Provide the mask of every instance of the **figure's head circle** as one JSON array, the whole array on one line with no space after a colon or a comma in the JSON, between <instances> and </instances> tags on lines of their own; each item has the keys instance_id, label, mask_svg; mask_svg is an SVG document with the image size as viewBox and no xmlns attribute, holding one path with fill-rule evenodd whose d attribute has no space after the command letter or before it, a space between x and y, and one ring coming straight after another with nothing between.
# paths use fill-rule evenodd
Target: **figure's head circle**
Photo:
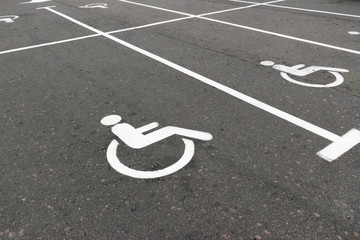
<instances>
[{"instance_id":1,"label":"figure's head circle","mask_svg":"<svg viewBox=\"0 0 360 240\"><path fill-rule=\"evenodd\" d=\"M111 126L116 124L120 122L122 118L120 117L122 116L116 115L110 115L105 117L101 120L101 124L105 125L106 126Z\"/></svg>"},{"instance_id":2,"label":"figure's head circle","mask_svg":"<svg viewBox=\"0 0 360 240\"><path fill-rule=\"evenodd\" d=\"M359 35L360 33L360 32L354 31L349 31L348 33L352 35Z\"/></svg>"},{"instance_id":3,"label":"figure's head circle","mask_svg":"<svg viewBox=\"0 0 360 240\"><path fill-rule=\"evenodd\" d=\"M271 61L263 61L259 63L262 65L265 66L273 66L275 63Z\"/></svg>"}]
</instances>

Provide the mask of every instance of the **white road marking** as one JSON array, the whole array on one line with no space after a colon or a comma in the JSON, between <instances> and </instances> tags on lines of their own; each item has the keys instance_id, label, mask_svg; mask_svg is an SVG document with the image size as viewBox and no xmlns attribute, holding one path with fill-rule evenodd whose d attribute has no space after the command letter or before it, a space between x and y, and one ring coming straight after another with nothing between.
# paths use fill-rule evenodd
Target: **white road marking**
<instances>
[{"instance_id":1,"label":"white road marking","mask_svg":"<svg viewBox=\"0 0 360 240\"><path fill-rule=\"evenodd\" d=\"M13 49L2 51L0 51L0 55L15 52L26 50L43 47L59 44L64 43L76 41L95 37L101 36L101 34L94 34L90 35L73 38L57 41L40 44L24 47ZM168 23L185 20L186 19L193 18L191 17L182 17L180 18L174 19L148 24L124 29L116 30L108 32L109 34L122 32L145 28L149 27Z\"/></svg>"},{"instance_id":2,"label":"white road marking","mask_svg":"<svg viewBox=\"0 0 360 240\"><path fill-rule=\"evenodd\" d=\"M334 142L340 139L341 137L329 131L319 127L271 106L253 98L228 87L192 71L177 64L163 58L131 44L102 31L88 25L46 6L45 9L52 12L81 26L116 42L137 52L157 61L174 69L198 80L206 84L224 92L239 99L263 110L298 126L316 134L324 138ZM354 138L351 140L356 141L356 139Z\"/></svg>"},{"instance_id":3,"label":"white road marking","mask_svg":"<svg viewBox=\"0 0 360 240\"><path fill-rule=\"evenodd\" d=\"M311 66L304 68L306 66L303 64L299 64L291 67L279 64L275 64L274 62L270 61L263 61L259 63L263 65L264 66L272 66L272 68L278 70L283 78L293 83L304 86L308 87L321 88L325 88L334 87L339 85L343 83L344 79L342 75L338 73L341 72L349 72L349 70L340 68L327 67L319 66ZM287 75L289 74L302 77L313 73L318 71L327 71L335 76L335 81L331 83L327 84L313 84L301 82L293 79L289 76Z\"/></svg>"},{"instance_id":4,"label":"white road marking","mask_svg":"<svg viewBox=\"0 0 360 240\"><path fill-rule=\"evenodd\" d=\"M132 169L123 164L117 156L117 150L119 143L114 139L110 144L107 150L107 159L109 163L115 170L124 175L129 176L134 178L145 179L149 179L158 178L169 175L181 169L188 164L191 160L194 154L195 150L195 146L193 141L182 137L182 139L185 145L185 149L183 154L181 158L177 162L170 166L160 170L152 171L143 171Z\"/></svg>"},{"instance_id":5,"label":"white road marking","mask_svg":"<svg viewBox=\"0 0 360 240\"><path fill-rule=\"evenodd\" d=\"M29 2L22 2L18 4L24 4L35 3L39 3L51 1L52 0L32 0Z\"/></svg>"},{"instance_id":6,"label":"white road marking","mask_svg":"<svg viewBox=\"0 0 360 240\"><path fill-rule=\"evenodd\" d=\"M195 149L193 141L186 138L208 141L212 139L212 135L209 133L188 129L171 126L164 127L145 134L146 132L158 127L160 123L154 122L138 128L136 128L127 123L120 123L122 117L118 115L110 115L103 118L100 122L106 126L112 126L111 131L128 146L135 149L140 149L175 135L181 136L185 146L184 152L181 158L174 164L162 170L150 171L142 171L131 169L123 164L121 162L117 157L117 148L119 144L115 139L110 144L107 150L107 157L108 161L113 168L119 172L125 175L141 179L162 177L168 175L177 171L184 167L193 157Z\"/></svg>"},{"instance_id":7,"label":"white road marking","mask_svg":"<svg viewBox=\"0 0 360 240\"><path fill-rule=\"evenodd\" d=\"M108 34L117 33L128 31L139 29L147 28L148 27L160 25L164 24L169 23L180 21L192 18L194 17L181 17L183 18L179 18L168 20L162 21L160 22L152 23L144 25L133 27L128 28L124 29L116 30L107 32Z\"/></svg>"},{"instance_id":8,"label":"white road marking","mask_svg":"<svg viewBox=\"0 0 360 240\"><path fill-rule=\"evenodd\" d=\"M341 51L360 55L360 51L341 47L324 43L314 41L297 37L295 37L287 35L269 31L264 30L246 26L232 23L214 19L203 17L198 17L202 19L220 23L223 24L232 26L249 30L267 34L292 40L307 43L324 47Z\"/></svg>"},{"instance_id":9,"label":"white road marking","mask_svg":"<svg viewBox=\"0 0 360 240\"><path fill-rule=\"evenodd\" d=\"M229 25L232 25L231 23L223 22L213 19L207 18L203 18L203 16L215 14L222 12L229 11L239 10L245 7L234 8L221 11L212 12L199 15L194 15L185 13L157 7L128 1L122 1L129 3L147 7L155 8L155 9L167 11L177 13L182 15L186 15L187 17L164 21L156 23L148 24L141 26L124 29L116 30L108 32L109 34L127 31L139 29L168 23L189 19L198 17L206 20L213 21ZM2 51L0 51L0 55L14 52L32 49L36 48L49 46L63 43L75 41L95 37L100 36L100 34L91 35L74 38L63 40L46 43L19 48ZM319 45L319 43L308 40L297 38L270 32L252 28L246 27L251 30L262 32L272 35L283 37L295 40L302 41ZM339 48L335 48L335 49L357 54L360 54L360 51L353 50L344 48ZM324 44L320 46L333 48L335 46ZM247 8L254 7L259 5L259 3L250 6L246 6ZM238 27L242 27L247 28L244 26L234 24L234 26ZM261 3L261 5L265 5L268 3ZM271 2L277 2L276 0Z\"/></svg>"},{"instance_id":10,"label":"white road marking","mask_svg":"<svg viewBox=\"0 0 360 240\"><path fill-rule=\"evenodd\" d=\"M214 12L208 13L197 15L197 17L201 17L204 16L217 14L222 13L238 10L240 10L254 7L259 6L266 4L281 2L285 1L287 0L274 0L276 1L272 1L264 3L252 3L252 5L245 6L237 8L228 9L226 10L222 10Z\"/></svg>"},{"instance_id":11,"label":"white road marking","mask_svg":"<svg viewBox=\"0 0 360 240\"><path fill-rule=\"evenodd\" d=\"M360 33L360 32L354 31L349 31L348 33L351 35L359 35Z\"/></svg>"},{"instance_id":12,"label":"white road marking","mask_svg":"<svg viewBox=\"0 0 360 240\"><path fill-rule=\"evenodd\" d=\"M296 84L307 87L318 88L327 88L334 87L338 86L343 83L344 79L342 75L337 72L329 71L335 78L336 79L332 82L327 84L313 84L301 82L291 78L287 73L281 72L280 75L286 80L295 84Z\"/></svg>"},{"instance_id":13,"label":"white road marking","mask_svg":"<svg viewBox=\"0 0 360 240\"><path fill-rule=\"evenodd\" d=\"M5 16L0 16L0 22L11 23L13 23L15 19L18 19L19 17L20 16L12 15L9 15Z\"/></svg>"},{"instance_id":14,"label":"white road marking","mask_svg":"<svg viewBox=\"0 0 360 240\"><path fill-rule=\"evenodd\" d=\"M102 119L101 120L101 124L105 125L106 126L110 126L114 125L118 123L122 120L121 116L117 115L110 115L108 116L107 116Z\"/></svg>"},{"instance_id":15,"label":"white road marking","mask_svg":"<svg viewBox=\"0 0 360 240\"><path fill-rule=\"evenodd\" d=\"M127 3L131 4L145 7L163 11L174 13L181 15L184 15L194 17L199 17L208 15L212 15L232 11L240 10L254 7L266 4L264 3L252 3L252 5L239 7L229 9L221 10L213 12L196 15L183 12L169 9L146 4L136 2L125 0L118 0L118 1ZM267 3L272 3L286 1L284 0L277 0L273 1Z\"/></svg>"},{"instance_id":16,"label":"white road marking","mask_svg":"<svg viewBox=\"0 0 360 240\"><path fill-rule=\"evenodd\" d=\"M275 63L273 61L269 61L266 60L259 63L262 65L265 66L273 66Z\"/></svg>"},{"instance_id":17,"label":"white road marking","mask_svg":"<svg viewBox=\"0 0 360 240\"><path fill-rule=\"evenodd\" d=\"M326 14L334 15L343 16L347 17L360 18L360 15L345 14L343 13L333 12L317 10L300 8L285 6L279 5L275 5L268 3L267 3L262 4L268 6L272 7L288 9L302 11L319 13ZM230 0L228 1L243 3L252 4L256 3L255 2L239 0Z\"/></svg>"},{"instance_id":18,"label":"white road marking","mask_svg":"<svg viewBox=\"0 0 360 240\"><path fill-rule=\"evenodd\" d=\"M136 128L131 125L127 123L120 123L122 117L114 115L104 117L100 122L106 126L112 126L111 131L121 140L127 145L132 148L137 149L141 149L170 137L176 135L187 138L208 141L214 137L209 133L195 130L172 126L168 126L152 131L149 133L145 133L158 127L160 123L155 122L148 124L139 128Z\"/></svg>"},{"instance_id":19,"label":"white road marking","mask_svg":"<svg viewBox=\"0 0 360 240\"><path fill-rule=\"evenodd\" d=\"M142 133L144 133L148 131L158 127L159 125L159 123L158 122L155 122L148 124L144 126L137 128L138 131Z\"/></svg>"},{"instance_id":20,"label":"white road marking","mask_svg":"<svg viewBox=\"0 0 360 240\"><path fill-rule=\"evenodd\" d=\"M108 8L107 4L105 3L92 3L94 4L90 4L83 6L79 6L79 8L101 8L105 9Z\"/></svg>"},{"instance_id":21,"label":"white road marking","mask_svg":"<svg viewBox=\"0 0 360 240\"><path fill-rule=\"evenodd\" d=\"M59 44L64 43L90 38L101 36L100 34L95 34L91 35L73 38L57 41L40 44L24 47L13 49L8 50L0 51L0 55L15 52L26 50L43 47ZM158 22L129 28L111 31L107 32L109 34L122 32L145 28L158 25L170 23L183 20L190 19L195 17L195 15L193 15L189 14L189 16L168 20ZM223 11L230 11L235 9L239 10L238 6L237 8L228 9ZM210 13L203 14L201 15L206 15L213 14L212 12ZM56 7L54 6L47 6L50 7ZM39 8L37 9L41 9L43 8ZM218 13L218 10L217 12L214 13Z\"/></svg>"},{"instance_id":22,"label":"white road marking","mask_svg":"<svg viewBox=\"0 0 360 240\"><path fill-rule=\"evenodd\" d=\"M356 129L352 129L340 138L329 145L325 148L317 153L320 156L326 160L330 162L337 159L339 157L346 152L356 145L360 143L360 131Z\"/></svg>"},{"instance_id":23,"label":"white road marking","mask_svg":"<svg viewBox=\"0 0 360 240\"><path fill-rule=\"evenodd\" d=\"M232 11L240 10L254 7L266 4L264 3L252 3L252 5L234 8L216 11L214 12L206 13L198 15L191 14L178 11L165 8L158 7L154 6L126 0L120 0L118 1L123 2L131 4L145 7L163 11L174 13L182 15L190 16L195 18L196 17L200 17L208 15L212 15ZM285 1L286 0L277 0L268 2L269 3L273 3Z\"/></svg>"},{"instance_id":24,"label":"white road marking","mask_svg":"<svg viewBox=\"0 0 360 240\"><path fill-rule=\"evenodd\" d=\"M43 47L59 44L64 43L71 42L84 39L100 36L102 36L99 34L94 34L86 36L85 36L73 38L57 41L51 42L35 45L24 47L13 49L2 51L0 51L0 55L9 53L21 51L26 50Z\"/></svg>"},{"instance_id":25,"label":"white road marking","mask_svg":"<svg viewBox=\"0 0 360 240\"><path fill-rule=\"evenodd\" d=\"M298 41L320 46L337 50L356 54L360 54L360 51L341 47L324 43L319 42L292 36L278 33L260 29L242 25L232 23L224 21L214 19L201 16L193 15L186 13L158 7L153 6L144 4L141 4L134 2L126 0L118 0L118 1L146 7L165 11L170 12L172 12L188 16L193 16L193 17L205 20L219 23L235 27L249 30L253 31L267 34L292 40ZM267 3L262 3L262 5L263 5ZM257 6L259 5L255 5L253 6Z\"/></svg>"}]
</instances>

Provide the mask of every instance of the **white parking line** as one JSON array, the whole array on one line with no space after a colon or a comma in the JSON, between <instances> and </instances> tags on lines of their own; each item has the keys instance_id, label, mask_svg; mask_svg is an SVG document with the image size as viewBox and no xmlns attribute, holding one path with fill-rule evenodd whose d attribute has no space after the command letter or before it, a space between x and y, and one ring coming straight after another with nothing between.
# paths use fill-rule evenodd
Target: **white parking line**
<instances>
[{"instance_id":1,"label":"white parking line","mask_svg":"<svg viewBox=\"0 0 360 240\"><path fill-rule=\"evenodd\" d=\"M255 31L289 39L308 43L322 46L356 54L360 54L360 51L344 48L322 43L317 42L313 41L281 34L268 31L240 25L218 20L204 17L205 16L221 13L243 9L257 6L266 5L271 3L283 1L284 0L280 0L262 3L256 3L253 5L242 7L233 8L225 10L207 13L196 15L186 13L163 8L156 7L144 4L123 0L118 1L139 5L144 7L153 8L160 10L171 12L187 16L186 17L163 21L155 23L134 27L106 32L110 34L139 29L169 23L188 19L195 18L199 18L205 20L216 22L223 24ZM98 33L91 35L73 38L57 41L40 44L34 45L13 49L8 50L0 51L0 55L15 52L26 50L54 45L64 43L100 36Z\"/></svg>"},{"instance_id":2,"label":"white parking line","mask_svg":"<svg viewBox=\"0 0 360 240\"><path fill-rule=\"evenodd\" d=\"M59 44L64 43L75 41L101 36L100 34L92 34L94 35L90 35L79 37L73 38L57 41L40 44L23 47L8 50L0 51L0 55L15 52L26 50L43 47ZM180 21L188 19L194 18L198 15L187 14L185 14L175 11L171 11L170 9L170 12L176 13L181 15L185 15L188 17L183 17L170 20L167 20L149 24L142 25L140 26L117 30L106 32L110 34L122 32L145 28L158 25ZM214 14L221 12L225 12L237 10L245 8L245 7L238 7L234 8L228 9L225 10L207 13L198 16L202 16ZM257 6L260 4L253 4L255 5L246 6L246 9L247 8ZM275 1L271 1L274 2L278 2L283 1L285 0L279 0ZM161 8L156 8L156 9L161 10L166 10ZM140 5L142 4L137 4Z\"/></svg>"},{"instance_id":3,"label":"white parking line","mask_svg":"<svg viewBox=\"0 0 360 240\"><path fill-rule=\"evenodd\" d=\"M324 43L319 42L301 38L278 33L269 31L241 25L228 22L209 18L204 17L200 17L198 18L202 19L223 24L231 26L245 29L258 32L267 34L279 37L297 41L320 46L345 52L347 52L360 55L360 51L341 47Z\"/></svg>"},{"instance_id":4,"label":"white parking line","mask_svg":"<svg viewBox=\"0 0 360 240\"><path fill-rule=\"evenodd\" d=\"M71 17L57 11L49 7L39 8L41 9L45 9L54 13L70 21L107 38L122 45L146 56L185 74L226 93L250 104L298 126L316 134L333 142L337 142L335 148L331 148L331 153L333 157L335 152L337 157L343 154L345 149L349 150L349 149L357 144L359 135L355 134L351 134L351 136L345 134L343 138L329 131L319 127L271 106L219 83L170 61L133 45L129 43L81 22ZM331 161L331 156L325 156L321 155L326 160ZM344 148L338 146L345 142L347 146ZM348 143L352 141L352 145ZM340 140L344 138L347 140ZM341 152L337 152L338 149Z\"/></svg>"},{"instance_id":5,"label":"white parking line","mask_svg":"<svg viewBox=\"0 0 360 240\"><path fill-rule=\"evenodd\" d=\"M205 17L201 16L192 15L187 13L176 11L175 10L176 13L188 16L193 16L196 18L219 23L226 25L258 32L267 34L292 40L303 42L328 48L351 53L360 55L360 51L341 47L324 43L319 42L292 36L278 33L265 30L251 27L232 23L230 22L223 21ZM165 11L170 12L174 12L173 10L162 8L144 4L141 4L134 2L126 0L118 0L118 1L146 7ZM260 5L264 5L267 3L264 3ZM208 15L210 14L205 14Z\"/></svg>"},{"instance_id":6,"label":"white parking line","mask_svg":"<svg viewBox=\"0 0 360 240\"><path fill-rule=\"evenodd\" d=\"M215 12L207 13L198 15L198 17L200 17L204 16L217 14L222 13L238 10L240 10L254 7L259 6L266 4L281 2L286 1L284 0L274 0L276 1L272 1L264 3L251 3L254 5L250 5L237 8L230 9L226 10L222 10Z\"/></svg>"},{"instance_id":7,"label":"white parking line","mask_svg":"<svg viewBox=\"0 0 360 240\"><path fill-rule=\"evenodd\" d=\"M98 34L93 34L91 35L85 36L73 38L57 41L40 44L29 46L13 49L2 51L0 51L0 55L10 53L15 52L32 49L37 48L54 45L69 42L71 42L84 39L100 36L102 35Z\"/></svg>"},{"instance_id":8,"label":"white parking line","mask_svg":"<svg viewBox=\"0 0 360 240\"><path fill-rule=\"evenodd\" d=\"M277 0L264 3L257 3L253 2L252 5L245 6L234 8L216 11L214 12L206 13L198 15L191 14L178 11L154 6L126 0L118 0L121 2L129 3L135 5L141 6L164 11L178 14L183 15L194 17L199 17L208 15L212 15L232 11L240 10L254 7L266 4L281 2L286 1L284 0Z\"/></svg>"},{"instance_id":9,"label":"white parking line","mask_svg":"<svg viewBox=\"0 0 360 240\"><path fill-rule=\"evenodd\" d=\"M73 38L57 41L40 44L24 47L18 48L2 51L0 51L0 55L15 52L26 50L43 47L59 44L64 43L76 41L95 37L101 36L101 34L94 34L90 35ZM141 29L149 27L168 23L185 20L194 17L180 17L182 18L177 18L175 19L158 22L144 25L133 27L107 32L107 33L111 34L113 33L117 33L134 30L139 29Z\"/></svg>"},{"instance_id":10,"label":"white parking line","mask_svg":"<svg viewBox=\"0 0 360 240\"><path fill-rule=\"evenodd\" d=\"M342 137L339 139L335 141L322 150L317 153L319 156L330 162L337 159L339 157L346 152L356 145L360 143L360 131L356 129L352 129Z\"/></svg>"},{"instance_id":11,"label":"white parking line","mask_svg":"<svg viewBox=\"0 0 360 240\"><path fill-rule=\"evenodd\" d=\"M341 16L357 18L360 18L360 16L358 15L346 14L342 13L325 11L308 9L292 7L279 5L274 5L270 3L265 3L261 4L264 5L272 7L287 9L302 11L319 13L326 14ZM243 3L254 4L255 2L239 0L230 0L228 1Z\"/></svg>"}]
</instances>

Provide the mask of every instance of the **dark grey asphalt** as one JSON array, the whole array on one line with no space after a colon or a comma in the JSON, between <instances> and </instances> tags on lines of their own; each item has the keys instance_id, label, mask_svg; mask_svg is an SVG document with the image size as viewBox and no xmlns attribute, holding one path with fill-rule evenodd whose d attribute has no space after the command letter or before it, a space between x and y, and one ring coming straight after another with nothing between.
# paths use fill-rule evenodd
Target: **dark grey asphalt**
<instances>
[{"instance_id":1,"label":"dark grey asphalt","mask_svg":"<svg viewBox=\"0 0 360 240\"><path fill-rule=\"evenodd\" d=\"M330 141L246 103L165 65L101 36L75 41L8 53L3 51L94 34L90 31L40 7L56 5L55 10L103 31L113 31L183 17L182 15L111 0L106 0L109 9L84 9L79 7L93 2L89 0L65 0L19 5L21 1L1 0L0 15L19 15L13 23L0 22L0 153L0 239L344 239L360 239L360 145L356 146L331 164L315 154L328 145ZM254 98L341 136L353 128L360 129L360 55L199 19L190 19L114 34L112 35ZM99 120L110 114L120 114L125 122L138 127L157 121L163 126L175 126L209 132L214 138L207 142L195 140L195 154L190 163L176 173L158 179L141 180L121 175L110 166L106 157L106 149L115 136ZM360 51L360 35L349 35L348 31L360 31L360 18L315 13L263 6L206 16L210 18ZM289 66L300 64L345 68L344 83L334 88L309 88L291 83L283 79L278 71L260 64L264 59ZM127 166L140 170L158 170L175 163L184 149L181 138L175 136L141 150L134 150L120 143L118 156ZM136 0L142 3L192 14L200 14L249 5L230 1L198 0ZM275 4L350 14L360 14L360 1L305 0L290 0ZM329 83L331 75L322 72L306 77L307 83Z\"/></svg>"}]
</instances>

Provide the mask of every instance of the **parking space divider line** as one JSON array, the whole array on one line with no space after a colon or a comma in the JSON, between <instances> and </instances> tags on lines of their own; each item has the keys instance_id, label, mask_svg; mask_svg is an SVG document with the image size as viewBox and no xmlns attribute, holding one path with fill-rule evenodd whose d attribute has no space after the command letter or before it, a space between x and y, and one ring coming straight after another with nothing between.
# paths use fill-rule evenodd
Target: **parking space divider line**
<instances>
[{"instance_id":1,"label":"parking space divider line","mask_svg":"<svg viewBox=\"0 0 360 240\"><path fill-rule=\"evenodd\" d=\"M42 8L50 11L70 21L107 38L126 47L146 56L169 67L198 80L223 92L263 110L302 128L320 136L333 142L336 142L335 147L330 147L331 151L325 151L326 152L331 152L332 156L328 157L323 154L318 155L328 161L332 161L331 157L336 156L338 157L354 146L358 143L358 134L351 134L359 130L354 129L350 131L350 134L346 134L342 137L339 136L329 131L317 126L276 108L237 91L188 69L152 53L145 50L97 29L79 21L73 18L48 7ZM324 153L324 150L320 152Z\"/></svg>"},{"instance_id":2,"label":"parking space divider line","mask_svg":"<svg viewBox=\"0 0 360 240\"><path fill-rule=\"evenodd\" d=\"M64 43L76 41L85 39L90 38L101 36L100 34L91 34L93 35L89 35L80 37L73 38L57 41L40 44L29 46L18 48L2 51L0 51L0 55L8 53L16 52L26 50L37 48L54 45Z\"/></svg>"},{"instance_id":3,"label":"parking space divider line","mask_svg":"<svg viewBox=\"0 0 360 240\"><path fill-rule=\"evenodd\" d=\"M253 2L252 5L244 6L236 8L227 9L213 12L201 14L200 15L196 15L196 17L201 17L209 15L213 15L217 14L224 13L232 11L243 10L243 9L252 8L254 7L263 5L272 3L283 2L287 0L274 0L276 1L272 1L264 3L257 3Z\"/></svg>"},{"instance_id":4,"label":"parking space divider line","mask_svg":"<svg viewBox=\"0 0 360 240\"><path fill-rule=\"evenodd\" d=\"M64 43L80 40L95 37L102 36L99 34L95 34L91 35L62 40L51 42L40 44L23 47L8 50L0 51L0 55L15 52L32 49L42 47L54 45ZM143 25L139 26L133 27L117 30L106 32L110 34L123 32L128 31L145 28L158 25L180 21L188 19L194 18L197 16L196 15L180 13L181 12L174 12L181 15L186 15L186 17L177 18L153 23ZM230 9L224 10L220 12L226 11L230 11L237 10L241 9L238 7ZM202 14L198 16L203 16L211 14L218 13L219 11L215 12L208 13ZM157 9L166 11L166 9L158 8ZM260 5L258 4L254 5L253 5L247 6L247 7ZM274 1L272 2L285 1L283 0L276 0L278 1ZM50 7L56 7L54 6L47 6ZM147 8L150 5L146 5ZM140 5L145 5L143 4L137 4ZM41 9L41 6L40 8L37 9ZM173 12L175 11L170 11Z\"/></svg>"},{"instance_id":5,"label":"parking space divider line","mask_svg":"<svg viewBox=\"0 0 360 240\"><path fill-rule=\"evenodd\" d=\"M306 39L292 36L278 33L270 31L260 29L242 25L232 23L215 19L211 18L203 17L196 17L201 19L219 23L226 25L232 26L257 32L264 33L270 35L288 39L297 41L307 43L314 45L316 45L328 48L345 52L347 52L360 55L360 51L355 50L341 47L324 43L319 42Z\"/></svg>"},{"instance_id":6,"label":"parking space divider line","mask_svg":"<svg viewBox=\"0 0 360 240\"><path fill-rule=\"evenodd\" d=\"M206 13L198 15L194 15L190 14L163 8L156 7L144 4L123 0L119 0L119 1L142 6L150 8L154 8L159 10L168 11L187 16L187 17L173 19L144 25L106 32L110 34L122 32L139 29L168 23L190 19L197 18L209 21L217 22L223 24L245 29L259 32L276 36L307 43L318 45L325 47L347 52L356 54L360 54L360 51L339 47L332 45L326 44L304 39L277 33L250 27L232 23L205 17L206 16L225 12L238 10L246 8L264 5L276 2L285 1L283 0L279 0L263 3L257 3L253 5L242 7L228 9L214 12ZM85 39L100 36L100 33L91 35L73 38L57 41L40 44L23 47L8 50L0 51L0 55L8 53L16 52L31 49L48 46L64 43Z\"/></svg>"},{"instance_id":7,"label":"parking space divider line","mask_svg":"<svg viewBox=\"0 0 360 240\"><path fill-rule=\"evenodd\" d=\"M221 24L228 25L257 32L284 38L301 42L303 42L328 48L337 50L351 53L360 55L360 51L355 50L341 47L324 43L319 42L292 36L278 33L261 29L251 27L237 24L229 22L218 20L212 18L204 17L206 15L210 15L215 14L220 12L218 11L216 12L199 15L194 15L183 12L171 10L171 9L162 8L154 6L143 4L126 0L118 0L118 1L132 4L150 8L156 9L169 12L174 12L187 16L192 16L195 18L201 19L209 21L216 22ZM257 3L257 5L253 5L253 7L267 4L265 3ZM237 9L235 8L231 11L239 10L245 7L240 7Z\"/></svg>"},{"instance_id":8,"label":"parking space divider line","mask_svg":"<svg viewBox=\"0 0 360 240\"><path fill-rule=\"evenodd\" d=\"M153 26L161 25L163 24L175 22L189 19L194 18L191 16L187 16L189 17L185 17L173 19L159 22L153 23L148 24L134 27L123 29L106 32L109 34L118 33L126 31L136 30L137 29L141 29Z\"/></svg>"},{"instance_id":9,"label":"parking space divider line","mask_svg":"<svg viewBox=\"0 0 360 240\"><path fill-rule=\"evenodd\" d=\"M136 2L125 0L120 0L118 1L123 2L131 4L155 9L164 11L178 14L183 15L194 17L199 17L208 15L212 15L222 13L239 10L250 8L266 4L268 3L268 4L286 1L287 0L276 0L264 3L257 3L253 2L251 5L233 8L212 12L196 15L183 12L155 6L150 5Z\"/></svg>"},{"instance_id":10,"label":"parking space divider line","mask_svg":"<svg viewBox=\"0 0 360 240\"><path fill-rule=\"evenodd\" d=\"M90 35L84 36L79 37L62 40L51 42L40 44L23 47L8 50L0 51L0 55L15 52L26 50L43 47L60 44L63 43L71 42L85 39L90 38L101 36L101 34L94 34ZM180 18L179 18L152 23L139 26L133 27L117 30L106 32L110 34L117 33L134 30L139 29L141 29L149 27L168 23L189 19L194 17L182 17Z\"/></svg>"},{"instance_id":11,"label":"parking space divider line","mask_svg":"<svg viewBox=\"0 0 360 240\"><path fill-rule=\"evenodd\" d=\"M343 13L333 12L318 10L308 9L293 7L288 6L276 5L269 3L263 3L262 5L279 8L295 10L302 11L319 13L326 14L334 15L343 16L347 17L360 18L360 16L359 15L347 14ZM228 1L243 3L251 4L255 4L256 2L247 1L239 0L230 0Z\"/></svg>"}]
</instances>

